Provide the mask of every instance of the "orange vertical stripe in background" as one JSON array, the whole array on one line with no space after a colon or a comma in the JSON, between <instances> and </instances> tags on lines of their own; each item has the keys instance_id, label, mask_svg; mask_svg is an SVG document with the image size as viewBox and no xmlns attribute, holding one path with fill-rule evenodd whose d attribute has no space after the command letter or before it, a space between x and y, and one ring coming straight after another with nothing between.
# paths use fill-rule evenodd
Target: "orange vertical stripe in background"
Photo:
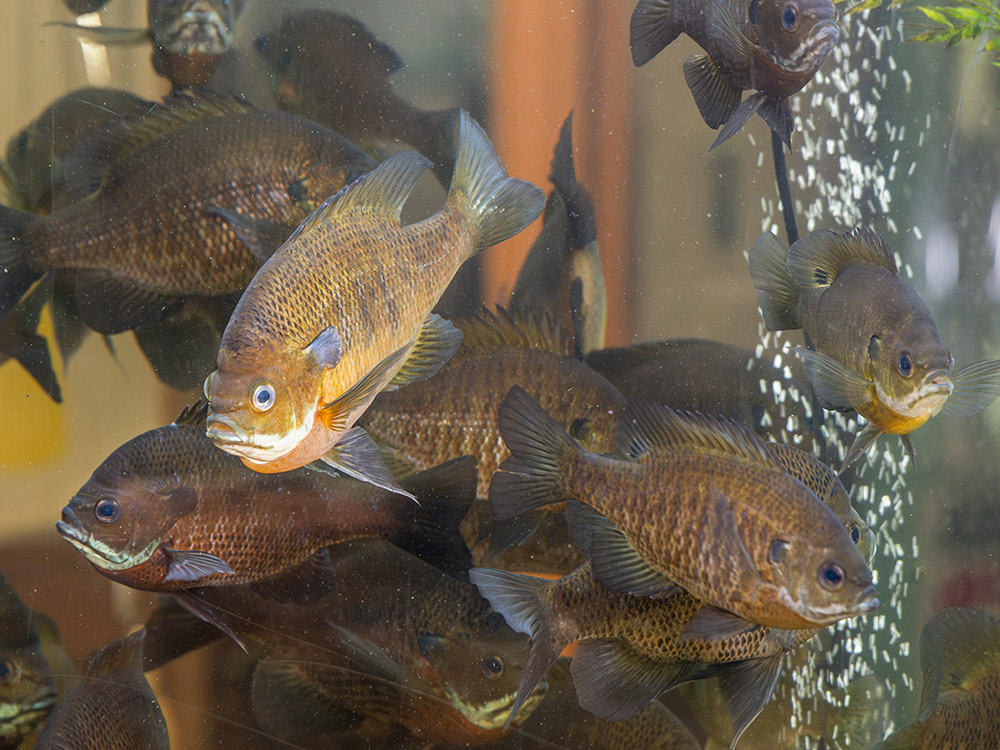
<instances>
[{"instance_id":1,"label":"orange vertical stripe in background","mask_svg":"<svg viewBox=\"0 0 1000 750\"><path fill-rule=\"evenodd\" d=\"M495 0L492 7L489 82L492 138L509 174L532 181L547 191L552 188L548 178L552 154L563 120L574 109L574 152L579 180L588 188L594 203L608 299L608 346L632 340L626 301L630 264L628 177L630 142L629 127L631 64L628 46L628 20L634 0ZM495 251L484 254L484 297L487 303L507 302L520 266L540 228L540 221Z\"/></svg>"}]
</instances>

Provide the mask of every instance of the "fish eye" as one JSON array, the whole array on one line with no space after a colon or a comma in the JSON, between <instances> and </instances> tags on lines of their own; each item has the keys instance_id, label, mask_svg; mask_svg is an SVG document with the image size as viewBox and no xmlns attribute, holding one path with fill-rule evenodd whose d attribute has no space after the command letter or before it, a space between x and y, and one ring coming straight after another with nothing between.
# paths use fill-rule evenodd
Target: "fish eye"
<instances>
[{"instance_id":1,"label":"fish eye","mask_svg":"<svg viewBox=\"0 0 1000 750\"><path fill-rule=\"evenodd\" d=\"M14 665L10 660L0 661L0 683L12 684L16 679L16 670Z\"/></svg>"},{"instance_id":2,"label":"fish eye","mask_svg":"<svg viewBox=\"0 0 1000 750\"><path fill-rule=\"evenodd\" d=\"M771 563L777 564L783 562L790 546L788 542L783 540L774 540L771 544L768 558Z\"/></svg>"},{"instance_id":3,"label":"fish eye","mask_svg":"<svg viewBox=\"0 0 1000 750\"><path fill-rule=\"evenodd\" d=\"M785 30L790 31L794 31L798 24L798 11L796 5L791 3L785 5L781 13L781 22Z\"/></svg>"},{"instance_id":4,"label":"fish eye","mask_svg":"<svg viewBox=\"0 0 1000 750\"><path fill-rule=\"evenodd\" d=\"M204 396L206 400L210 400L209 392L215 375L217 371L212 371L206 378L203 385L203 390Z\"/></svg>"},{"instance_id":5,"label":"fish eye","mask_svg":"<svg viewBox=\"0 0 1000 750\"><path fill-rule=\"evenodd\" d=\"M486 656L481 661L481 668L488 679L497 679L503 675L504 669L503 661L499 657L493 656Z\"/></svg>"},{"instance_id":6,"label":"fish eye","mask_svg":"<svg viewBox=\"0 0 1000 750\"><path fill-rule=\"evenodd\" d=\"M114 523L120 518L120 505L118 501L113 499L104 499L97 503L95 507L95 515L97 519L103 523Z\"/></svg>"},{"instance_id":7,"label":"fish eye","mask_svg":"<svg viewBox=\"0 0 1000 750\"><path fill-rule=\"evenodd\" d=\"M275 395L274 387L270 384L265 382L257 384L253 389L250 402L253 409L259 412L265 412L271 409L274 403Z\"/></svg>"},{"instance_id":8,"label":"fish eye","mask_svg":"<svg viewBox=\"0 0 1000 750\"><path fill-rule=\"evenodd\" d=\"M850 537L853 543L858 544L861 536L859 527L855 524L850 524L849 531Z\"/></svg>"},{"instance_id":9,"label":"fish eye","mask_svg":"<svg viewBox=\"0 0 1000 750\"><path fill-rule=\"evenodd\" d=\"M819 579L822 586L831 591L839 589L843 585L845 578L844 570L838 565L834 563L826 563L819 569Z\"/></svg>"},{"instance_id":10,"label":"fish eye","mask_svg":"<svg viewBox=\"0 0 1000 750\"><path fill-rule=\"evenodd\" d=\"M908 352L904 352L899 355L897 362L897 368L899 372L903 377L907 378L911 376L913 372L913 364L911 356Z\"/></svg>"}]
</instances>

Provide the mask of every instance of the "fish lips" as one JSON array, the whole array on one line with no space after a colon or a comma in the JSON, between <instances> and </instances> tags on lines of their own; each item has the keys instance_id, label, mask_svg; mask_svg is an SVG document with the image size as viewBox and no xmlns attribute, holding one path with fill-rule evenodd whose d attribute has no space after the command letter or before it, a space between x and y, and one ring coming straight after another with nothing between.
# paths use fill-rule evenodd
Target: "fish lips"
<instances>
[{"instance_id":1,"label":"fish lips","mask_svg":"<svg viewBox=\"0 0 1000 750\"><path fill-rule=\"evenodd\" d=\"M782 68L792 73L804 73L819 68L839 40L839 28L835 19L826 19L816 23L806 40L799 47L794 55L788 59L782 59L778 61Z\"/></svg>"},{"instance_id":2,"label":"fish lips","mask_svg":"<svg viewBox=\"0 0 1000 750\"><path fill-rule=\"evenodd\" d=\"M58 695L51 685L45 684L26 702L0 702L0 747L6 747L4 741L8 738L22 738L31 734L49 715L58 703Z\"/></svg>"},{"instance_id":3,"label":"fish lips","mask_svg":"<svg viewBox=\"0 0 1000 750\"><path fill-rule=\"evenodd\" d=\"M210 414L207 419L206 426L206 436L219 447L226 451L227 446L236 445L250 445L252 436L234 420L228 416L217 414Z\"/></svg>"},{"instance_id":4,"label":"fish lips","mask_svg":"<svg viewBox=\"0 0 1000 750\"><path fill-rule=\"evenodd\" d=\"M203 3L185 12L167 29L162 42L163 46L175 54L188 55L196 53L208 56L215 56L225 53L233 42L233 35L230 27L215 10Z\"/></svg>"}]
</instances>

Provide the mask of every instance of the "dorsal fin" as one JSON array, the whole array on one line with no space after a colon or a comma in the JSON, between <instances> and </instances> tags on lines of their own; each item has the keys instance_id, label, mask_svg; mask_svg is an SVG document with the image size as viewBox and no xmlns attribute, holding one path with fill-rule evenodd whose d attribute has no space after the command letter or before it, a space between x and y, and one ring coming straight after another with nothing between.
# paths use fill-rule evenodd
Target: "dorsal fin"
<instances>
[{"instance_id":1,"label":"dorsal fin","mask_svg":"<svg viewBox=\"0 0 1000 750\"><path fill-rule=\"evenodd\" d=\"M485 308L474 314L451 321L462 333L465 338L456 356L464 356L513 349L530 349L544 351L563 356L574 356L573 342L547 310L531 309L505 308L498 305L494 313Z\"/></svg>"},{"instance_id":2,"label":"dorsal fin","mask_svg":"<svg viewBox=\"0 0 1000 750\"><path fill-rule=\"evenodd\" d=\"M965 607L957 607L941 611L925 624L920 639L920 649L924 683L919 720L924 721L932 712L944 694L957 691L970 692L979 689L977 683L990 672L995 672L1000 664L1000 622L984 611Z\"/></svg>"},{"instance_id":3,"label":"dorsal fin","mask_svg":"<svg viewBox=\"0 0 1000 750\"><path fill-rule=\"evenodd\" d=\"M648 453L688 448L699 449L736 456L783 471L781 465L769 452L764 441L738 424L723 417L673 410L668 407L648 402L632 402L623 411L615 441L616 448L636 458Z\"/></svg>"},{"instance_id":4,"label":"dorsal fin","mask_svg":"<svg viewBox=\"0 0 1000 750\"><path fill-rule=\"evenodd\" d=\"M868 262L884 268L894 274L898 272L892 252L883 238L871 229L859 227L848 234L842 234L827 230L814 231L800 238L789 249L787 261L788 270L798 287L805 288L828 286L849 265L859 262Z\"/></svg>"},{"instance_id":5,"label":"dorsal fin","mask_svg":"<svg viewBox=\"0 0 1000 750\"><path fill-rule=\"evenodd\" d=\"M75 195L83 195L98 189L112 165L129 162L153 143L173 133L188 124L206 119L255 112L257 108L242 98L205 91L184 90L170 94L160 102L151 104L149 111L141 115L115 119L80 140L65 157L65 182Z\"/></svg>"},{"instance_id":6,"label":"dorsal fin","mask_svg":"<svg viewBox=\"0 0 1000 750\"><path fill-rule=\"evenodd\" d=\"M124 638L117 639L94 654L89 660L85 670L85 676L93 678L101 676L116 668L122 668L142 672L142 655L143 643L146 632L144 628Z\"/></svg>"},{"instance_id":7,"label":"dorsal fin","mask_svg":"<svg viewBox=\"0 0 1000 750\"><path fill-rule=\"evenodd\" d=\"M205 425L207 418L207 414L209 407L209 402L203 398L199 398L194 403L189 406L185 407L174 421L174 425L181 426L192 426L197 427Z\"/></svg>"}]
</instances>

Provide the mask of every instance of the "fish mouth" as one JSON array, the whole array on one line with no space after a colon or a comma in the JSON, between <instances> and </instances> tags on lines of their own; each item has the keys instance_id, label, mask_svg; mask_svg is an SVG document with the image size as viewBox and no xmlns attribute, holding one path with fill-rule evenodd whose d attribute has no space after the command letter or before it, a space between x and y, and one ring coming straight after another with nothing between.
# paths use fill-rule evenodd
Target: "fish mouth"
<instances>
[{"instance_id":1,"label":"fish mouth","mask_svg":"<svg viewBox=\"0 0 1000 750\"><path fill-rule=\"evenodd\" d=\"M233 43L233 35L230 26L220 16L217 11L206 3L196 3L168 26L163 46L173 53L186 56L197 53L208 56L215 56L225 53Z\"/></svg>"},{"instance_id":2,"label":"fish mouth","mask_svg":"<svg viewBox=\"0 0 1000 750\"><path fill-rule=\"evenodd\" d=\"M136 552L116 549L93 536L91 532L83 527L73 509L67 505L62 512L63 519L56 523L57 532L95 566L104 570L117 571L130 569L148 560L159 545L161 539L156 539L144 548Z\"/></svg>"},{"instance_id":3,"label":"fish mouth","mask_svg":"<svg viewBox=\"0 0 1000 750\"><path fill-rule=\"evenodd\" d=\"M48 716L59 702L55 689L51 685L46 685L26 703L0 702L0 747L6 747L5 738L22 738L32 733Z\"/></svg>"},{"instance_id":4,"label":"fish mouth","mask_svg":"<svg viewBox=\"0 0 1000 750\"><path fill-rule=\"evenodd\" d=\"M954 390L954 385L947 370L937 370L928 374L915 392L914 398L907 408L905 413L912 415L918 415L928 411L932 417L939 413Z\"/></svg>"},{"instance_id":5,"label":"fish mouth","mask_svg":"<svg viewBox=\"0 0 1000 750\"><path fill-rule=\"evenodd\" d=\"M483 729L491 731L498 731L503 730L517 695L516 691L484 703L468 703L462 700L452 688L447 688L446 693L449 700L467 721ZM532 691L524 702L513 722L515 726L519 725L529 717L547 692L548 686L544 678Z\"/></svg>"},{"instance_id":6,"label":"fish mouth","mask_svg":"<svg viewBox=\"0 0 1000 750\"><path fill-rule=\"evenodd\" d=\"M835 19L826 19L816 23L806 40L801 44L789 58L777 57L775 62L790 73L802 74L819 68L839 40L839 28Z\"/></svg>"},{"instance_id":7,"label":"fish mouth","mask_svg":"<svg viewBox=\"0 0 1000 750\"><path fill-rule=\"evenodd\" d=\"M250 445L252 435L245 430L233 419L224 415L213 414L208 417L206 424L206 435L214 443L224 450L231 445Z\"/></svg>"},{"instance_id":8,"label":"fish mouth","mask_svg":"<svg viewBox=\"0 0 1000 750\"><path fill-rule=\"evenodd\" d=\"M856 598L853 609L854 614L850 616L855 616L865 614L877 608L880 603L877 597L874 584L870 584L862 590Z\"/></svg>"}]
</instances>

